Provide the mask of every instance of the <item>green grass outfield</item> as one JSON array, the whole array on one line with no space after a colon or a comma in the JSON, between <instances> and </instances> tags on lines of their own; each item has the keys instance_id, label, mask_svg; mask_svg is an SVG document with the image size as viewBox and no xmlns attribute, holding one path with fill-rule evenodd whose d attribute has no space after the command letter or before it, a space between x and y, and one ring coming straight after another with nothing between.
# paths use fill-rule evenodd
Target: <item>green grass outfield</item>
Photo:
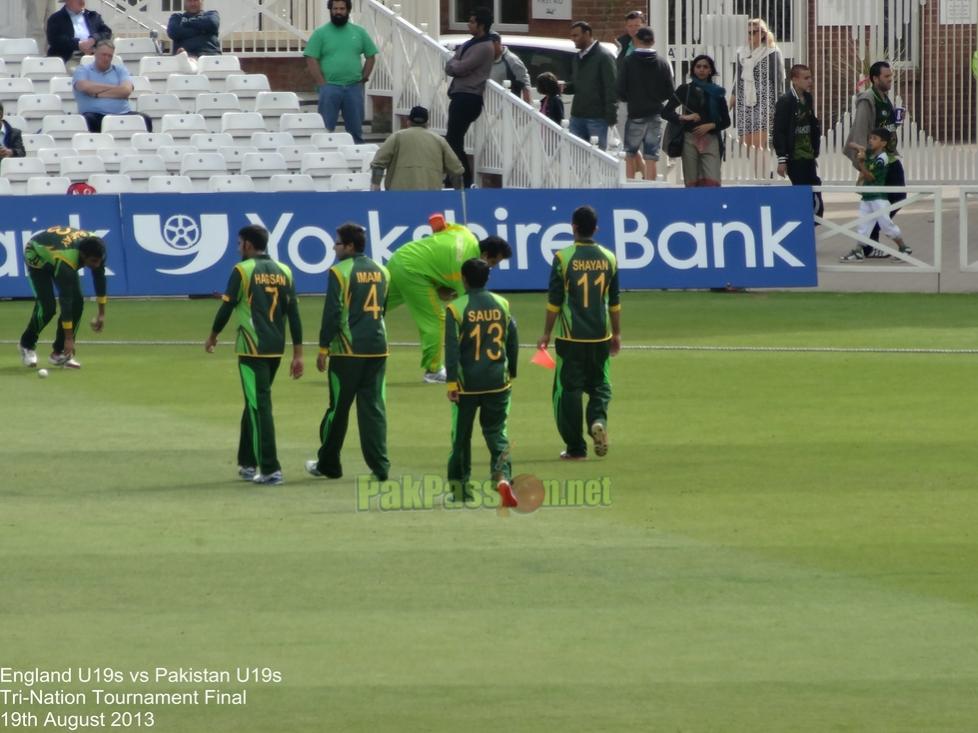
<instances>
[{"instance_id":1,"label":"green grass outfield","mask_svg":"<svg viewBox=\"0 0 978 733\"><path fill-rule=\"evenodd\" d=\"M157 732L600 731L973 731L978 729L978 455L977 354L874 351L892 349L978 349L978 310L974 296L789 294L631 293L623 295L625 345L869 349L830 351L628 349L614 360L609 456L584 463L562 464L549 401L551 373L530 364L524 349L509 422L515 470L551 480L609 478L610 508L543 508L502 518L493 509L356 512L354 476L364 471L355 429L346 440L344 480L329 482L304 476L302 461L313 456L327 393L309 346L306 378L294 383L281 372L273 395L285 486L258 489L234 479L241 396L230 344L207 356L202 349L216 301L110 301L105 334L81 333L81 372L55 371L44 381L19 365L14 343L29 313L28 303L0 303L0 390L0 669L112 668L126 674L158 668L270 668L281 674L281 683L81 683L37 685L45 690L89 691L87 706L0 704L0 713L33 712L40 731L44 715L151 711ZM442 387L421 384L417 348L399 347L388 362L391 475L442 475L448 452L449 412ZM248 690L244 706L191 705L95 706L92 688L119 692ZM536 341L543 323L543 295L512 297L524 344ZM393 340L416 340L403 308L388 319ZM317 334L321 298L303 299L307 341ZM191 345L94 345L106 341L193 341ZM487 451L475 440L475 471L486 471Z\"/></svg>"}]
</instances>

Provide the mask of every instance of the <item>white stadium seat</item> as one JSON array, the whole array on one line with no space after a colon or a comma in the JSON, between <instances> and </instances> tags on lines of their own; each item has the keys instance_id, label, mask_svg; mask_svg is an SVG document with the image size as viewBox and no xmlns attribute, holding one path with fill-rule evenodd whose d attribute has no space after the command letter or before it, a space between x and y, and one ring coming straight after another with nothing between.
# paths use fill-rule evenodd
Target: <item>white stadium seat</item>
<instances>
[{"instance_id":1,"label":"white stadium seat","mask_svg":"<svg viewBox=\"0 0 978 733\"><path fill-rule=\"evenodd\" d=\"M24 158L5 158L0 161L0 178L7 180L11 183L14 192L24 192L26 188L26 181L32 177L44 177L47 173L44 161L37 157L26 157Z\"/></svg>"},{"instance_id":2,"label":"white stadium seat","mask_svg":"<svg viewBox=\"0 0 978 733\"><path fill-rule=\"evenodd\" d=\"M77 104L74 97L73 79L68 76L58 76L50 79L48 85L48 93L55 94L61 99L63 110L68 113L77 113Z\"/></svg>"},{"instance_id":3,"label":"white stadium seat","mask_svg":"<svg viewBox=\"0 0 978 733\"><path fill-rule=\"evenodd\" d=\"M168 114L163 116L160 132L171 134L177 143L189 141L190 137L196 133L207 133L208 129L203 116L198 114Z\"/></svg>"},{"instance_id":4,"label":"white stadium seat","mask_svg":"<svg viewBox=\"0 0 978 733\"><path fill-rule=\"evenodd\" d=\"M54 94L38 94L22 94L18 100L16 113L29 120L38 120L48 115L60 115L64 113L60 97Z\"/></svg>"},{"instance_id":5,"label":"white stadium seat","mask_svg":"<svg viewBox=\"0 0 978 733\"><path fill-rule=\"evenodd\" d=\"M50 135L56 140L70 140L77 132L87 132L88 128L84 118L80 115L76 114L48 114L41 120L41 132Z\"/></svg>"},{"instance_id":6,"label":"white stadium seat","mask_svg":"<svg viewBox=\"0 0 978 733\"><path fill-rule=\"evenodd\" d=\"M217 151L225 147L230 147L234 145L234 140L228 133L196 133L190 137L190 144L202 151Z\"/></svg>"},{"instance_id":7,"label":"white stadium seat","mask_svg":"<svg viewBox=\"0 0 978 733\"><path fill-rule=\"evenodd\" d=\"M161 92L165 90L168 78L172 74L184 74L191 71L185 58L178 56L144 56L139 63L138 74L148 79L153 88Z\"/></svg>"},{"instance_id":8,"label":"white stadium seat","mask_svg":"<svg viewBox=\"0 0 978 733\"><path fill-rule=\"evenodd\" d=\"M194 193L195 189L193 181L189 177L180 175L170 176L152 176L148 179L147 186L148 193Z\"/></svg>"},{"instance_id":9,"label":"white stadium seat","mask_svg":"<svg viewBox=\"0 0 978 733\"><path fill-rule=\"evenodd\" d=\"M0 79L0 101L4 106L6 115L18 113L18 100L23 95L30 95L34 93L34 86L32 80L16 77L14 78L4 78Z\"/></svg>"},{"instance_id":10,"label":"white stadium seat","mask_svg":"<svg viewBox=\"0 0 978 733\"><path fill-rule=\"evenodd\" d=\"M341 147L355 145L354 140L351 134L344 132L323 132L312 135L311 143L321 150L337 150Z\"/></svg>"},{"instance_id":11,"label":"white stadium seat","mask_svg":"<svg viewBox=\"0 0 978 733\"><path fill-rule=\"evenodd\" d=\"M195 111L197 94L213 92L208 78L199 74L171 74L166 81L166 93L175 95L180 101L182 111L190 113Z\"/></svg>"},{"instance_id":12,"label":"white stadium seat","mask_svg":"<svg viewBox=\"0 0 978 733\"><path fill-rule=\"evenodd\" d=\"M286 145L279 148L278 151L285 159L290 170L297 172L301 170L303 158L306 154L319 152L312 144L305 145Z\"/></svg>"},{"instance_id":13,"label":"white stadium seat","mask_svg":"<svg viewBox=\"0 0 978 733\"><path fill-rule=\"evenodd\" d=\"M284 146L295 145L294 139L290 133L276 132L257 132L252 134L251 139L251 144L260 150L269 150L274 151Z\"/></svg>"},{"instance_id":14,"label":"white stadium seat","mask_svg":"<svg viewBox=\"0 0 978 733\"><path fill-rule=\"evenodd\" d=\"M194 146L187 144L181 144L181 141L177 141L177 144L169 146L160 146L156 152L164 161L168 172L175 173L180 173L183 160L186 155L194 154L199 152Z\"/></svg>"},{"instance_id":15,"label":"white stadium seat","mask_svg":"<svg viewBox=\"0 0 978 733\"><path fill-rule=\"evenodd\" d=\"M366 191L370 189L371 179L371 173L349 173L335 174L330 177L329 191Z\"/></svg>"},{"instance_id":16,"label":"white stadium seat","mask_svg":"<svg viewBox=\"0 0 978 733\"><path fill-rule=\"evenodd\" d=\"M138 154L138 152L131 147L115 144L109 147L99 148L96 152L103 162L107 173L116 174L119 172L122 160L125 156Z\"/></svg>"},{"instance_id":17,"label":"white stadium seat","mask_svg":"<svg viewBox=\"0 0 978 733\"><path fill-rule=\"evenodd\" d=\"M225 91L235 93L241 101L256 99L257 93L271 90L267 76L264 74L230 74L225 80Z\"/></svg>"},{"instance_id":18,"label":"white stadium seat","mask_svg":"<svg viewBox=\"0 0 978 733\"><path fill-rule=\"evenodd\" d=\"M133 189L133 184L131 179L128 175L107 173L95 174L88 180L89 185L95 188L96 192L109 194L130 193Z\"/></svg>"},{"instance_id":19,"label":"white stadium seat","mask_svg":"<svg viewBox=\"0 0 978 733\"><path fill-rule=\"evenodd\" d=\"M103 119L101 128L103 133L111 134L114 140L128 142L135 134L147 132L146 121L140 114L131 114L129 115L106 115Z\"/></svg>"},{"instance_id":20,"label":"white stadium seat","mask_svg":"<svg viewBox=\"0 0 978 733\"><path fill-rule=\"evenodd\" d=\"M120 173L129 175L133 182L133 190L143 192L147 191L147 181L153 175L167 175L166 166L162 157L155 154L139 154L126 156L121 160Z\"/></svg>"},{"instance_id":21,"label":"white stadium seat","mask_svg":"<svg viewBox=\"0 0 978 733\"><path fill-rule=\"evenodd\" d=\"M248 145L233 145L220 148L218 152L225 158L226 164L229 172L235 173L240 172L241 167L245 154L259 152L258 148Z\"/></svg>"},{"instance_id":22,"label":"white stadium seat","mask_svg":"<svg viewBox=\"0 0 978 733\"><path fill-rule=\"evenodd\" d=\"M35 91L41 93L47 92L49 81L55 77L68 75L64 61L59 57L32 57L25 57L21 62L20 71L20 77L31 79L34 83Z\"/></svg>"},{"instance_id":23,"label":"white stadium seat","mask_svg":"<svg viewBox=\"0 0 978 733\"><path fill-rule=\"evenodd\" d=\"M179 99L174 94L155 93L143 94L137 98L136 109L139 113L148 115L153 121L154 130L159 130L163 116L170 114L180 114L184 112Z\"/></svg>"},{"instance_id":24,"label":"white stadium seat","mask_svg":"<svg viewBox=\"0 0 978 733\"><path fill-rule=\"evenodd\" d=\"M97 155L66 155L61 158L59 175L63 177L68 177L74 182L80 181L87 182L88 178L92 175L106 172L106 168L102 159Z\"/></svg>"},{"instance_id":25,"label":"white stadium seat","mask_svg":"<svg viewBox=\"0 0 978 733\"><path fill-rule=\"evenodd\" d=\"M338 150L347 160L352 172L369 172L371 163L376 154L379 149L379 145L369 143L359 145L343 146Z\"/></svg>"},{"instance_id":26,"label":"white stadium seat","mask_svg":"<svg viewBox=\"0 0 978 733\"><path fill-rule=\"evenodd\" d=\"M351 173L346 157L338 151L318 151L304 154L300 166L300 171L318 177L328 176L334 174Z\"/></svg>"},{"instance_id":27,"label":"white stadium seat","mask_svg":"<svg viewBox=\"0 0 978 733\"><path fill-rule=\"evenodd\" d=\"M28 121L20 115L15 113L6 113L5 111L4 120L11 126L26 132L30 126L28 125Z\"/></svg>"},{"instance_id":28,"label":"white stadium seat","mask_svg":"<svg viewBox=\"0 0 978 733\"><path fill-rule=\"evenodd\" d=\"M269 180L269 190L277 192L288 191L316 191L315 183L312 177L306 174L275 174Z\"/></svg>"},{"instance_id":29,"label":"white stadium seat","mask_svg":"<svg viewBox=\"0 0 978 733\"><path fill-rule=\"evenodd\" d=\"M114 146L115 142L111 134L105 133L94 133L86 132L74 134L71 139L71 147L80 153L96 152L99 148L110 148Z\"/></svg>"},{"instance_id":30,"label":"white stadium seat","mask_svg":"<svg viewBox=\"0 0 978 733\"><path fill-rule=\"evenodd\" d=\"M224 175L224 176L212 176L208 184L208 190L212 192L254 192L256 189L253 180L248 175Z\"/></svg>"},{"instance_id":31,"label":"white stadium seat","mask_svg":"<svg viewBox=\"0 0 978 733\"><path fill-rule=\"evenodd\" d=\"M7 70L6 61L2 58L0 58L0 78L7 78L13 75Z\"/></svg>"},{"instance_id":32,"label":"white stadium seat","mask_svg":"<svg viewBox=\"0 0 978 733\"><path fill-rule=\"evenodd\" d=\"M32 38L0 38L0 58L5 59L7 72L13 76L19 76L20 70L20 66L22 59L33 56L35 57L41 55L36 41Z\"/></svg>"},{"instance_id":33,"label":"white stadium seat","mask_svg":"<svg viewBox=\"0 0 978 733\"><path fill-rule=\"evenodd\" d=\"M121 58L130 74L134 75L138 74L139 64L142 58L159 54L159 49L154 39L147 36L130 38L114 38L116 56Z\"/></svg>"},{"instance_id":34,"label":"white stadium seat","mask_svg":"<svg viewBox=\"0 0 978 733\"><path fill-rule=\"evenodd\" d=\"M196 101L196 113L201 114L205 119L208 129L214 132L220 132L223 114L228 113L241 112L240 102L234 93L220 93L198 94Z\"/></svg>"},{"instance_id":35,"label":"white stadium seat","mask_svg":"<svg viewBox=\"0 0 978 733\"><path fill-rule=\"evenodd\" d=\"M266 121L267 128L274 129L278 128L278 121L284 113L299 113L300 109L299 97L293 92L269 91L259 93L256 98L254 110L261 114Z\"/></svg>"},{"instance_id":36,"label":"white stadium seat","mask_svg":"<svg viewBox=\"0 0 978 733\"><path fill-rule=\"evenodd\" d=\"M212 176L228 174L227 166L224 158L219 152L199 152L183 156L181 166L180 175L189 177L200 190L206 190L208 181Z\"/></svg>"},{"instance_id":37,"label":"white stadium seat","mask_svg":"<svg viewBox=\"0 0 978 733\"><path fill-rule=\"evenodd\" d=\"M14 193L13 186L10 181L4 178L0 178L0 195L13 195Z\"/></svg>"},{"instance_id":38,"label":"white stadium seat","mask_svg":"<svg viewBox=\"0 0 978 733\"><path fill-rule=\"evenodd\" d=\"M73 183L68 177L59 177L45 176L43 177L32 177L27 180L25 193L29 195L66 195L68 187Z\"/></svg>"},{"instance_id":39,"label":"white stadium seat","mask_svg":"<svg viewBox=\"0 0 978 733\"><path fill-rule=\"evenodd\" d=\"M249 140L254 132L266 132L267 128L261 115L255 112L229 112L222 115L221 131L231 134L236 140L240 139Z\"/></svg>"},{"instance_id":40,"label":"white stadium seat","mask_svg":"<svg viewBox=\"0 0 978 733\"><path fill-rule=\"evenodd\" d=\"M277 152L267 152L250 153L245 155L242 161L241 171L242 175L249 175L254 180L257 191L267 190L268 182L272 175L289 173L288 167L283 156Z\"/></svg>"},{"instance_id":41,"label":"white stadium seat","mask_svg":"<svg viewBox=\"0 0 978 733\"><path fill-rule=\"evenodd\" d=\"M198 58L198 69L199 73L206 76L211 80L213 89L217 91L224 91L226 87L226 80L229 75L241 75L240 61L237 56L223 54L225 55L202 56Z\"/></svg>"},{"instance_id":42,"label":"white stadium seat","mask_svg":"<svg viewBox=\"0 0 978 733\"><path fill-rule=\"evenodd\" d=\"M171 145L175 144L172 136L166 133L153 132L155 133L144 132L133 134L130 143L135 151L142 152L154 152L160 147L164 145Z\"/></svg>"},{"instance_id":43,"label":"white stadium seat","mask_svg":"<svg viewBox=\"0 0 978 733\"><path fill-rule=\"evenodd\" d=\"M311 113L285 113L280 118L280 130L284 132L290 132L298 143L307 143L313 135L325 132L325 127L321 115L317 112Z\"/></svg>"},{"instance_id":44,"label":"white stadium seat","mask_svg":"<svg viewBox=\"0 0 978 733\"><path fill-rule=\"evenodd\" d=\"M132 100L136 100L144 94L150 94L155 93L150 81L145 77L140 76L138 75L131 75L130 80L133 86L133 90L129 97Z\"/></svg>"},{"instance_id":45,"label":"white stadium seat","mask_svg":"<svg viewBox=\"0 0 978 733\"><path fill-rule=\"evenodd\" d=\"M65 157L75 155L75 151L69 147L54 147L52 148L42 148L37 151L35 155L43 164L48 175L60 175L61 160Z\"/></svg>"},{"instance_id":46,"label":"white stadium seat","mask_svg":"<svg viewBox=\"0 0 978 733\"><path fill-rule=\"evenodd\" d=\"M54 138L49 135L37 133L25 133L22 134L22 140L24 144L25 150L28 154L36 153L36 151L45 147L50 148L57 147Z\"/></svg>"}]
</instances>

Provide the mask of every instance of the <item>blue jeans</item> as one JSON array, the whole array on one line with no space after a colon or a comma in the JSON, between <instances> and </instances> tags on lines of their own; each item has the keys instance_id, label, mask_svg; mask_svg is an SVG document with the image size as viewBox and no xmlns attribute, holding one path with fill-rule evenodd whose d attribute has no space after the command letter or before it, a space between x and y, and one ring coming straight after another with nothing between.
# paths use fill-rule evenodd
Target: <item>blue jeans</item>
<instances>
[{"instance_id":1,"label":"blue jeans","mask_svg":"<svg viewBox=\"0 0 978 733\"><path fill-rule=\"evenodd\" d=\"M603 150L607 150L607 143L609 124L607 120L596 118L584 118L572 116L570 118L569 131L574 135L588 142L592 136L598 136L598 146Z\"/></svg>"},{"instance_id":2,"label":"blue jeans","mask_svg":"<svg viewBox=\"0 0 978 733\"><path fill-rule=\"evenodd\" d=\"M362 84L342 85L328 83L319 87L319 97L318 110L323 119L326 129L331 132L335 130L341 111L345 128L352 136L356 145L364 142L362 135L362 124L364 116L364 92Z\"/></svg>"}]
</instances>

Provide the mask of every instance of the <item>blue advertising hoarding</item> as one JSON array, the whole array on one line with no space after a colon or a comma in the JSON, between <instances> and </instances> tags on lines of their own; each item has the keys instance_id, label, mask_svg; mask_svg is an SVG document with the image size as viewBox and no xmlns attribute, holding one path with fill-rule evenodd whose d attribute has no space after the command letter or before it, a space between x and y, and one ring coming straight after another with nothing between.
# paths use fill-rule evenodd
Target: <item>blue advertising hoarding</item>
<instances>
[{"instance_id":1,"label":"blue advertising hoarding","mask_svg":"<svg viewBox=\"0 0 978 733\"><path fill-rule=\"evenodd\" d=\"M600 225L595 239L615 252L623 289L671 289L733 286L782 288L816 286L815 244L808 187L779 187L695 189L551 190L477 189L462 195L452 191L404 193L302 193L8 197L0 205L0 298L30 295L21 252L32 233L60 223L90 229L104 237L109 251L110 295L176 295L221 292L231 268L238 259L236 231L247 224L260 224L270 231L269 254L291 265L299 292L323 292L326 272L334 262L333 239L338 225L351 220L367 227L369 255L384 262L398 246L428 233L427 214L443 210L450 221L466 219L478 238L497 233L510 243L515 255L492 276L492 287L501 290L545 290L553 253L573 241L570 220L574 208L587 203L597 210Z\"/></svg>"}]
</instances>

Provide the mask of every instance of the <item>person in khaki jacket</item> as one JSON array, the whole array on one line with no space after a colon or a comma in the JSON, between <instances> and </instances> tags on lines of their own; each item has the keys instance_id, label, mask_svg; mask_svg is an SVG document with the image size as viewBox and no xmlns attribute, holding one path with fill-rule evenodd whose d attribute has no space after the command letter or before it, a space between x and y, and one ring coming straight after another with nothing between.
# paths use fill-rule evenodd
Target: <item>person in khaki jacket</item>
<instances>
[{"instance_id":1,"label":"person in khaki jacket","mask_svg":"<svg viewBox=\"0 0 978 733\"><path fill-rule=\"evenodd\" d=\"M410 126L395 133L388 138L376 153L371 165L372 175L371 190L379 190L386 170L385 189L390 190L440 190L446 176L455 188L461 188L464 167L445 139L427 130L429 114L426 108L416 105L409 114Z\"/></svg>"}]
</instances>

